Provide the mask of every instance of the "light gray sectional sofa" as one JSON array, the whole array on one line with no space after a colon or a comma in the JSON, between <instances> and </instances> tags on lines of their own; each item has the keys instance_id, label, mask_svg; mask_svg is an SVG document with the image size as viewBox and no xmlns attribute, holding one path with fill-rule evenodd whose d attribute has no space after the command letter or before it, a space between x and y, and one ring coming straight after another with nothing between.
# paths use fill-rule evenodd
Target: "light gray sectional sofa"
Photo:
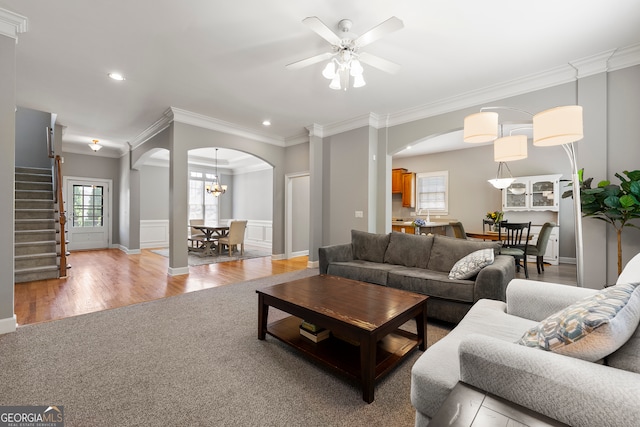
<instances>
[{"instance_id":1,"label":"light gray sectional sofa","mask_svg":"<svg viewBox=\"0 0 640 427\"><path fill-rule=\"evenodd\" d=\"M490 248L497 252L501 246L497 243L459 239L438 235L415 235L393 232L389 234L376 234L353 230L351 243L323 247L319 248L319 269L321 274L329 274L429 295L427 317L455 323L460 321L476 301L484 298L504 301L506 286L515 276L514 260L511 256L496 255L493 263L485 267L475 276L468 279L449 279L449 272L457 261L478 250Z\"/></svg>"},{"instance_id":2,"label":"light gray sectional sofa","mask_svg":"<svg viewBox=\"0 0 640 427\"><path fill-rule=\"evenodd\" d=\"M416 426L424 427L435 414L457 382L461 381L575 427L640 426L640 329L637 325L640 317L640 285L636 288L624 309L627 316L601 336L585 345L579 340L571 344L581 346L582 355L567 356L557 350L549 351L517 343L530 328L538 325L540 321L586 297L596 294L596 290L529 280L515 279L508 285L505 302L490 300L478 301L459 324L444 338L428 348L412 367L411 401L416 410ZM617 284L640 283L640 253L627 264ZM601 359L594 362L585 360L583 355L594 350L612 354L596 356ZM619 343L612 344L615 337Z\"/></svg>"}]
</instances>

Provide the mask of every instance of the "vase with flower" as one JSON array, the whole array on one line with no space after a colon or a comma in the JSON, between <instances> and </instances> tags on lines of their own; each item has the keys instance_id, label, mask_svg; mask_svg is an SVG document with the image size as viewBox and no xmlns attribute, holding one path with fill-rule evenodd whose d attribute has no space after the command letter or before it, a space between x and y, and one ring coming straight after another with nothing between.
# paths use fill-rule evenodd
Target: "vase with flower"
<instances>
[{"instance_id":1,"label":"vase with flower","mask_svg":"<svg viewBox=\"0 0 640 427\"><path fill-rule=\"evenodd\" d=\"M487 212L486 218L492 220L493 222L493 230L495 231L499 231L499 225L502 220L503 220L504 212L500 211L495 211L491 212Z\"/></svg>"}]
</instances>

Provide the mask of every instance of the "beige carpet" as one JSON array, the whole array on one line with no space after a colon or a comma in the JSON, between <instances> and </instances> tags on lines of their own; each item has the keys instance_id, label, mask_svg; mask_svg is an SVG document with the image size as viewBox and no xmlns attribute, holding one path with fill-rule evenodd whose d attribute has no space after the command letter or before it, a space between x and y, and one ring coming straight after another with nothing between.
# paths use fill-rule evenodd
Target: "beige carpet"
<instances>
[{"instance_id":1,"label":"beige carpet","mask_svg":"<svg viewBox=\"0 0 640 427\"><path fill-rule=\"evenodd\" d=\"M371 404L364 403L357 385L311 362L270 336L264 341L257 340L257 300L256 289L317 273L317 270L303 270L96 313L45 323L20 327L17 332L0 336L0 405L63 405L67 426L413 426L414 411L410 404L410 368L422 352L416 351L376 386L375 401ZM429 346L447 332L446 328L430 324L427 329Z\"/></svg>"}]
</instances>

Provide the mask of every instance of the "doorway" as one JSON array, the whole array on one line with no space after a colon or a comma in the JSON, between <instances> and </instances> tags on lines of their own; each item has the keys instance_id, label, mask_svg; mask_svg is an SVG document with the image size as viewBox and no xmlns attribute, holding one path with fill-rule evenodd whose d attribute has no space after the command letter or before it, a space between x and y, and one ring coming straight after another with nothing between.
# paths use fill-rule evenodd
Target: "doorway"
<instances>
[{"instance_id":1,"label":"doorway","mask_svg":"<svg viewBox=\"0 0 640 427\"><path fill-rule=\"evenodd\" d=\"M285 175L285 190L286 194L285 211L285 259L289 259L295 257L309 255L310 189L310 173L301 173L299 174L291 174Z\"/></svg>"},{"instance_id":2,"label":"doorway","mask_svg":"<svg viewBox=\"0 0 640 427\"><path fill-rule=\"evenodd\" d=\"M81 250L110 248L110 234L111 180L104 180L88 178L64 177L64 185L66 198L65 205L67 216L67 223L69 246L69 250Z\"/></svg>"}]
</instances>

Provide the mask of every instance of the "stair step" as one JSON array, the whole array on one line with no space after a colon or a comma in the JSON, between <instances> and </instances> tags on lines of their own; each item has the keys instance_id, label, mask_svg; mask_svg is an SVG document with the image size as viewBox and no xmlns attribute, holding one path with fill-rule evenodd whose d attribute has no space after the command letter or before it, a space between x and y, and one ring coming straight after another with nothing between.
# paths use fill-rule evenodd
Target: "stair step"
<instances>
[{"instance_id":1,"label":"stair step","mask_svg":"<svg viewBox=\"0 0 640 427\"><path fill-rule=\"evenodd\" d=\"M57 267L57 254L54 252L47 252L49 253L36 254L32 254L16 256L14 262L14 267L16 271L21 270L37 268L44 267Z\"/></svg>"},{"instance_id":2,"label":"stair step","mask_svg":"<svg viewBox=\"0 0 640 427\"><path fill-rule=\"evenodd\" d=\"M52 174L52 169L50 168L25 167L21 166L16 166L15 169L15 173L18 174L30 174L47 175L51 176Z\"/></svg>"},{"instance_id":3,"label":"stair step","mask_svg":"<svg viewBox=\"0 0 640 427\"><path fill-rule=\"evenodd\" d=\"M51 230L55 231L56 223L54 219L15 219L15 230L25 231L26 230Z\"/></svg>"},{"instance_id":4,"label":"stair step","mask_svg":"<svg viewBox=\"0 0 640 427\"><path fill-rule=\"evenodd\" d=\"M16 200L31 199L40 199L53 200L53 191L37 190L15 190L15 196Z\"/></svg>"},{"instance_id":5,"label":"stair step","mask_svg":"<svg viewBox=\"0 0 640 427\"><path fill-rule=\"evenodd\" d=\"M36 190L53 191L53 185L50 181L49 183L45 182L37 182L15 181L15 190L19 191L32 190Z\"/></svg>"},{"instance_id":6,"label":"stair step","mask_svg":"<svg viewBox=\"0 0 640 427\"><path fill-rule=\"evenodd\" d=\"M54 219L55 210L51 208L52 209L23 209L15 208L15 218L24 220L29 219Z\"/></svg>"},{"instance_id":7,"label":"stair step","mask_svg":"<svg viewBox=\"0 0 640 427\"><path fill-rule=\"evenodd\" d=\"M49 210L55 210L53 199L16 199L15 204L15 209L26 210L38 210L42 209Z\"/></svg>"},{"instance_id":8,"label":"stair step","mask_svg":"<svg viewBox=\"0 0 640 427\"><path fill-rule=\"evenodd\" d=\"M33 254L39 254L53 252L57 251L57 245L55 240L50 241L45 241L25 242L15 243L14 255L19 256Z\"/></svg>"},{"instance_id":9,"label":"stair step","mask_svg":"<svg viewBox=\"0 0 640 427\"><path fill-rule=\"evenodd\" d=\"M59 268L56 266L49 266L45 267L33 268L26 269L14 270L14 283L22 283L39 280L57 279L59 275Z\"/></svg>"},{"instance_id":10,"label":"stair step","mask_svg":"<svg viewBox=\"0 0 640 427\"><path fill-rule=\"evenodd\" d=\"M56 230L43 230L15 230L15 243L26 242L30 242L46 240L56 240Z\"/></svg>"},{"instance_id":11,"label":"stair step","mask_svg":"<svg viewBox=\"0 0 640 427\"><path fill-rule=\"evenodd\" d=\"M49 174L37 173L26 173L16 172L15 177L15 181L42 182L52 182L52 176L49 170Z\"/></svg>"}]
</instances>

